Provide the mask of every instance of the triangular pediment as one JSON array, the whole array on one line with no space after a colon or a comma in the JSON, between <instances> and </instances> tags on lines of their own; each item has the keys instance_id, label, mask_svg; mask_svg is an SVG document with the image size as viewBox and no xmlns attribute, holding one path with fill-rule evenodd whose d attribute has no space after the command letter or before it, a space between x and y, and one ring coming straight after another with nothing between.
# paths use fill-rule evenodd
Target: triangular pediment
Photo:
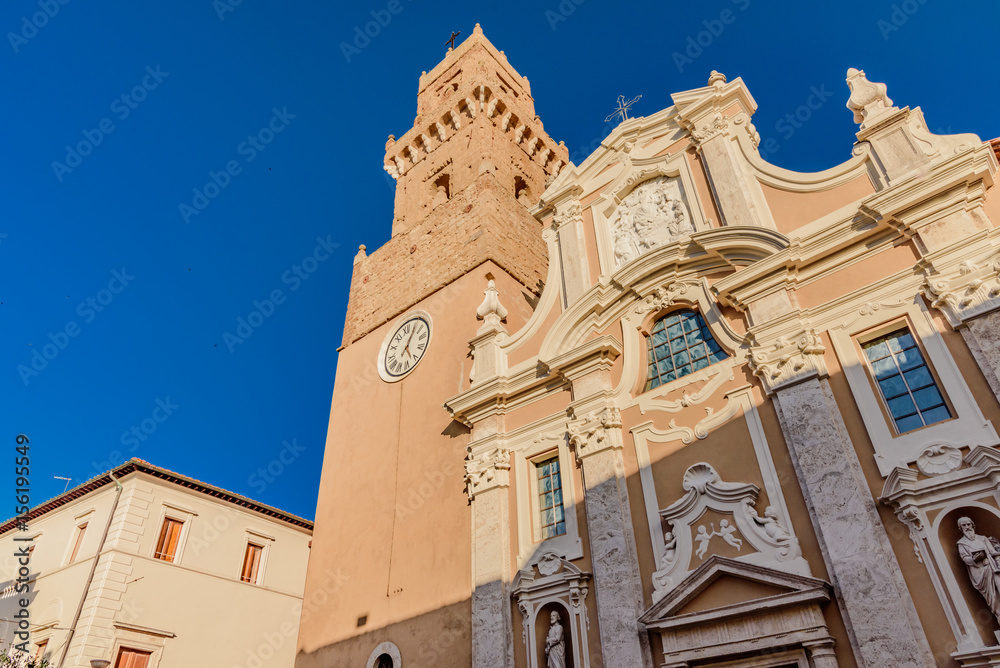
<instances>
[{"instance_id":1,"label":"triangular pediment","mask_svg":"<svg viewBox=\"0 0 1000 668\"><path fill-rule=\"evenodd\" d=\"M830 585L819 579L788 573L738 560L712 555L669 593L647 610L640 619L649 628L659 628L697 623L707 616L717 619L721 617L738 616L766 608L780 608L808 601L822 602L830 598Z\"/></svg>"}]
</instances>

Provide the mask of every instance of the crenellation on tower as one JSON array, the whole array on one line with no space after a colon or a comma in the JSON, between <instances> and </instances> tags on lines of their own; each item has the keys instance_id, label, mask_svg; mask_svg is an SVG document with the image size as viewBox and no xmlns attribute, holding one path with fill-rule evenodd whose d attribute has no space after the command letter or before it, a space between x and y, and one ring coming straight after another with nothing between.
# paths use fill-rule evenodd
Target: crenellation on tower
<instances>
[{"instance_id":1,"label":"crenellation on tower","mask_svg":"<svg viewBox=\"0 0 1000 668\"><path fill-rule=\"evenodd\" d=\"M528 81L515 71L477 26L472 36L452 50L438 66L421 76L418 94L418 115L412 128L397 139L391 134L386 143L385 169L397 181L391 240L355 265L343 342L346 346L439 288L491 259L536 296L548 266L547 250L541 236L541 223L529 213L550 181L568 162L568 149L548 136L535 112Z\"/></svg>"}]
</instances>

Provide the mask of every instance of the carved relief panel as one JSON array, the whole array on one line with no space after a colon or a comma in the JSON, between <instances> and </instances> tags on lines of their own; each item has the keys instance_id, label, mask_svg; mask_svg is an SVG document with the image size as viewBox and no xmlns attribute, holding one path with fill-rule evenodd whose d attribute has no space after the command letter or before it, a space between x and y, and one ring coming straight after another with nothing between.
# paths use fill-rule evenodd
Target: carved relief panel
<instances>
[{"instance_id":1,"label":"carved relief panel","mask_svg":"<svg viewBox=\"0 0 1000 668\"><path fill-rule=\"evenodd\" d=\"M676 240L695 231L680 179L661 176L641 183L622 199L609 222L614 245L614 265L616 269L651 250Z\"/></svg>"}]
</instances>

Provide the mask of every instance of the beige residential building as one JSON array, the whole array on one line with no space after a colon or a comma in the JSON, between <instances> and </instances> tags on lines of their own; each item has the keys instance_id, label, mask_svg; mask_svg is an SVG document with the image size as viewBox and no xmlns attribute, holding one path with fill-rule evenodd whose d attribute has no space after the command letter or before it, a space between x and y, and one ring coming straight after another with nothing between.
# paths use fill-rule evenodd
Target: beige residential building
<instances>
[{"instance_id":1,"label":"beige residential building","mask_svg":"<svg viewBox=\"0 0 1000 668\"><path fill-rule=\"evenodd\" d=\"M306 596L319 589L329 568L341 568L348 580L301 628L296 668L567 668L889 668L998 666L1000 658L1000 208L998 142L930 132L919 107L852 68L839 95L858 131L843 138L846 161L814 174L781 169L762 158L749 82L706 71L706 86L673 94L670 108L621 122L592 155L575 165L535 114L530 84L478 28L419 78L415 125L387 142L384 167L397 182L392 237L381 248L357 252L333 399Z\"/></svg>"},{"instance_id":2,"label":"beige residential building","mask_svg":"<svg viewBox=\"0 0 1000 668\"><path fill-rule=\"evenodd\" d=\"M22 546L31 544L29 602L32 652L63 668L90 668L93 661L108 661L113 668L190 668L196 666L266 668L287 668L293 661L312 526L312 522L188 477L134 459L31 510L27 531L19 531L13 519L0 526L0 560L8 577L18 569L11 555ZM14 639L20 594L14 591L15 583L7 581L0 603L0 636L6 645Z\"/></svg>"}]
</instances>

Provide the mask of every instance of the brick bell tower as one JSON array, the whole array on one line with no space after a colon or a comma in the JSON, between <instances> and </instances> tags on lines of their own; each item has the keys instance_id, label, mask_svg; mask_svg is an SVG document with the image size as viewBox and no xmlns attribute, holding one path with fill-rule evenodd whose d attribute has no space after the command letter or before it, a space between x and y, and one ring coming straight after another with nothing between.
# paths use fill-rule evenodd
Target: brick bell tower
<instances>
[{"instance_id":1,"label":"brick bell tower","mask_svg":"<svg viewBox=\"0 0 1000 668\"><path fill-rule=\"evenodd\" d=\"M454 49L431 71L420 76L415 125L397 140L391 134L386 144L385 169L396 181L395 211L391 240L369 257L361 253L356 257L343 344L351 343L422 298L490 258L530 291L537 293L547 268L546 248L540 233L540 225L527 210L538 202L548 180L568 162L568 151L548 136L535 112L528 80L513 69L504 55L490 43L477 23L472 36Z\"/></svg>"},{"instance_id":2,"label":"brick bell tower","mask_svg":"<svg viewBox=\"0 0 1000 668\"><path fill-rule=\"evenodd\" d=\"M531 215L548 181L569 161L565 146L551 140L536 115L527 79L516 72L476 25L473 34L420 77L414 128L387 142L384 167L397 181L391 240L368 256L362 246L355 259L343 340L338 362L300 629L296 667L432 665L471 666L472 643L472 518L464 480L468 429L453 421L441 404L469 385L469 342L482 324L475 314L492 279L509 312L505 326L513 333L525 323L542 288L548 261L541 223ZM399 374L387 356L402 349L405 368ZM407 328L416 316L424 320L414 329Z\"/></svg>"}]
</instances>

